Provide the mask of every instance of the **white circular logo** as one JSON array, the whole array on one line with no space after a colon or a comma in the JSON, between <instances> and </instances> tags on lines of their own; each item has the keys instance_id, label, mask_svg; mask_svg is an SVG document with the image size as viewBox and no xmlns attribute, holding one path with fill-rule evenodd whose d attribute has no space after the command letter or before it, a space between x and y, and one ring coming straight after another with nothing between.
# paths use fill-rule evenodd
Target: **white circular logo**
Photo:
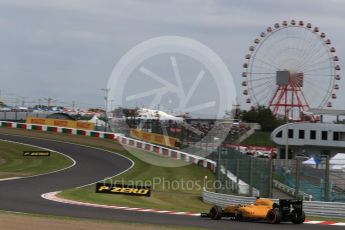
<instances>
[{"instance_id":1,"label":"white circular logo","mask_svg":"<svg viewBox=\"0 0 345 230\"><path fill-rule=\"evenodd\" d=\"M231 74L226 66L219 56L209 48L197 41L188 38L176 36L163 36L150 39L137 45L127 52L119 61L114 68L108 81L107 88L109 89L108 100L112 100L112 104L125 108L132 107L145 107L149 111L162 111L187 112L194 116L203 116L203 114L211 111L214 118L223 118L225 112L230 110L236 98L236 91L234 82ZM221 143L230 131L231 125L226 125L224 121L217 121L212 127L205 130L199 130L202 134L202 138L201 142L211 142L216 145ZM152 164L156 164L146 155L125 146L124 147L130 152L139 158ZM193 153L205 157L211 151L198 151L197 153L193 147L187 147L179 150L186 152ZM190 129L190 132L198 132L197 128L187 124L181 124L186 129ZM116 133L117 129L114 120L108 121ZM170 163L164 164L164 160L156 163L161 166L171 166ZM183 162L178 166L187 163ZM158 114L158 117L163 115Z\"/></svg>"}]
</instances>

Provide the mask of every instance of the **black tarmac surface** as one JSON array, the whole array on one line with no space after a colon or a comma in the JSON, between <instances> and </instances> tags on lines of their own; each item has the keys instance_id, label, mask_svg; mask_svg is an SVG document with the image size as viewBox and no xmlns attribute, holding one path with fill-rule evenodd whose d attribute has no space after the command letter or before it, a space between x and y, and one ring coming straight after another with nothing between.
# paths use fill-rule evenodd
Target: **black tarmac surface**
<instances>
[{"instance_id":1,"label":"black tarmac surface","mask_svg":"<svg viewBox=\"0 0 345 230\"><path fill-rule=\"evenodd\" d=\"M55 191L59 191L92 183L122 172L131 166L131 161L119 155L110 153L107 151L79 145L39 139L0 134L0 139L14 141L39 146L63 153L71 157L77 162L75 166L66 170L46 175L15 180L4 181L0 181L0 210L64 216L97 219L113 220L154 224L172 225L201 227L213 229L241 229L245 230L250 229L262 230L275 229L344 229L344 227L314 225L306 224L298 225L288 224L272 225L264 223L258 223L238 222L227 220L214 221L197 217L181 216L165 214L145 213L132 211L114 210L64 204L46 200L40 197L42 194Z\"/></svg>"}]
</instances>

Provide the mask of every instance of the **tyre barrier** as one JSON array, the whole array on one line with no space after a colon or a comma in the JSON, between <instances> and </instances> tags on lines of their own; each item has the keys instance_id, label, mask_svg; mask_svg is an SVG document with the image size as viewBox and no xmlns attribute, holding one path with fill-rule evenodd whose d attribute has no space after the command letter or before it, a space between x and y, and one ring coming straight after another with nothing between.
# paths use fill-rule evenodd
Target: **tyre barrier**
<instances>
[{"instance_id":1,"label":"tyre barrier","mask_svg":"<svg viewBox=\"0 0 345 230\"><path fill-rule=\"evenodd\" d=\"M345 214L345 203L333 202L327 202L307 201L303 201L303 209L307 216L318 216L333 217L344 218ZM208 191L204 188L203 193L203 201L210 204L214 205L218 205L222 207L231 204L247 204L255 202L256 197L250 197L236 196L224 194L217 193ZM278 202L278 199L273 199L273 201Z\"/></svg>"}]
</instances>

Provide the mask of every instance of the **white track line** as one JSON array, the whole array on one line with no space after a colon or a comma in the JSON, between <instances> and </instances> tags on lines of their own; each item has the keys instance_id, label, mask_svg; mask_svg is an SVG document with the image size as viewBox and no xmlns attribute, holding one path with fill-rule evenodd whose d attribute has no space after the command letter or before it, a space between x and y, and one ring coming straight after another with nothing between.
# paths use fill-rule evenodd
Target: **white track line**
<instances>
[{"instance_id":1,"label":"white track line","mask_svg":"<svg viewBox=\"0 0 345 230\"><path fill-rule=\"evenodd\" d=\"M42 194L42 196L41 197L48 200L57 202L70 204L75 205L85 206L92 207L103 208L119 210L131 211L142 212L156 213L165 214L175 215L194 216L200 216L200 213L183 212L169 211L164 211L152 209L144 208L127 207L110 205L102 205L91 203L81 202L67 199L55 196L60 192L49 192L51 193Z\"/></svg>"},{"instance_id":2,"label":"white track line","mask_svg":"<svg viewBox=\"0 0 345 230\"><path fill-rule=\"evenodd\" d=\"M59 154L60 154L68 158L72 161L72 165L65 167L67 168L60 169L50 172L39 174L34 175L30 176L20 177L14 177L1 179L0 181L14 180L28 178L41 176L50 174L62 171L64 171L75 166L77 164L75 160L71 157L67 155L60 152L55 151L50 149L38 146L24 143L13 141L1 139L0 140L1 141L17 144L24 145L28 146L42 149Z\"/></svg>"}]
</instances>

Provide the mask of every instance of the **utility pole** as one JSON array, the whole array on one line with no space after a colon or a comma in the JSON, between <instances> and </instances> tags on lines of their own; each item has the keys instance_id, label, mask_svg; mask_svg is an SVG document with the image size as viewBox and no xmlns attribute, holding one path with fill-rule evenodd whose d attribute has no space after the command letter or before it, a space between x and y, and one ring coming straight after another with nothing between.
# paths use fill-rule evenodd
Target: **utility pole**
<instances>
[{"instance_id":1,"label":"utility pole","mask_svg":"<svg viewBox=\"0 0 345 230\"><path fill-rule=\"evenodd\" d=\"M21 106L24 107L25 107L25 101L26 97L21 97L22 101Z\"/></svg>"},{"instance_id":2,"label":"utility pole","mask_svg":"<svg viewBox=\"0 0 345 230\"><path fill-rule=\"evenodd\" d=\"M3 100L2 102L1 92L1 88L0 90L0 105L4 105L5 104Z\"/></svg>"},{"instance_id":3,"label":"utility pole","mask_svg":"<svg viewBox=\"0 0 345 230\"><path fill-rule=\"evenodd\" d=\"M114 110L113 109L113 104L114 100L110 100L110 111Z\"/></svg>"},{"instance_id":4,"label":"utility pole","mask_svg":"<svg viewBox=\"0 0 345 230\"><path fill-rule=\"evenodd\" d=\"M105 102L105 112L107 112L108 108L108 94L110 90L110 88L101 88L101 90L105 92L105 98L104 96Z\"/></svg>"},{"instance_id":5,"label":"utility pole","mask_svg":"<svg viewBox=\"0 0 345 230\"><path fill-rule=\"evenodd\" d=\"M47 101L47 104L48 110L51 104L51 101L54 99L50 98L44 98L46 99L43 99Z\"/></svg>"},{"instance_id":6,"label":"utility pole","mask_svg":"<svg viewBox=\"0 0 345 230\"><path fill-rule=\"evenodd\" d=\"M15 98L15 108L18 108L19 100L18 98Z\"/></svg>"},{"instance_id":7,"label":"utility pole","mask_svg":"<svg viewBox=\"0 0 345 230\"><path fill-rule=\"evenodd\" d=\"M109 97L108 99L108 94L110 90L110 88L101 88L101 90L105 92L105 98L104 96L105 102L105 120L106 122L105 131L107 131L108 122L107 115L108 105L108 101Z\"/></svg>"}]
</instances>

